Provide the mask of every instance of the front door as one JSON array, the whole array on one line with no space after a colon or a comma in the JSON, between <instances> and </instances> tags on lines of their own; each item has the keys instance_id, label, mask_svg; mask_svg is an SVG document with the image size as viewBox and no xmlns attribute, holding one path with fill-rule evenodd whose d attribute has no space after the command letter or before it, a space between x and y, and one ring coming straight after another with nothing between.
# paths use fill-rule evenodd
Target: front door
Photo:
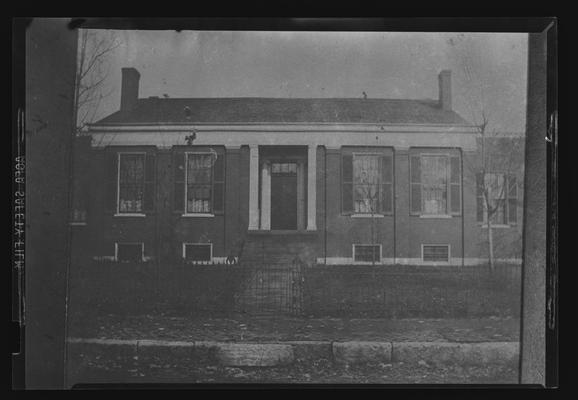
<instances>
[{"instance_id":1,"label":"front door","mask_svg":"<svg viewBox=\"0 0 578 400\"><path fill-rule=\"evenodd\" d=\"M283 162L281 163L271 163L271 230L297 230L297 164L290 162Z\"/></svg>"}]
</instances>

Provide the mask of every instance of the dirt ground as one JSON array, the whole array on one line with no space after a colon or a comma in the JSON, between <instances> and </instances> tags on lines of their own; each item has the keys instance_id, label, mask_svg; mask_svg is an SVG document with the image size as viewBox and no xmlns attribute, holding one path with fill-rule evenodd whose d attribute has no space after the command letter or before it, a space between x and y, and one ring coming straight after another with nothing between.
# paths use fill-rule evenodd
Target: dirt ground
<instances>
[{"instance_id":1,"label":"dirt ground","mask_svg":"<svg viewBox=\"0 0 578 400\"><path fill-rule=\"evenodd\" d=\"M358 319L271 317L239 316L228 318L194 318L158 314L156 315L132 316L107 315L103 316L77 316L69 320L69 337L140 340L145 339L191 341L198 340L244 342L275 342L305 340L342 341L356 340L365 341L439 341L462 342L519 341L519 320L511 317L493 317L469 319Z\"/></svg>"},{"instance_id":2,"label":"dirt ground","mask_svg":"<svg viewBox=\"0 0 578 400\"><path fill-rule=\"evenodd\" d=\"M308 364L298 363L284 367L263 368L210 366L195 366L178 364L150 365L128 370L111 368L103 361L94 363L77 382L90 383L133 383L218 384L234 383L247 384L368 384L516 384L518 377L517 368L503 365L471 366L412 364L397 363L349 366L336 366L323 359L317 362Z\"/></svg>"}]
</instances>

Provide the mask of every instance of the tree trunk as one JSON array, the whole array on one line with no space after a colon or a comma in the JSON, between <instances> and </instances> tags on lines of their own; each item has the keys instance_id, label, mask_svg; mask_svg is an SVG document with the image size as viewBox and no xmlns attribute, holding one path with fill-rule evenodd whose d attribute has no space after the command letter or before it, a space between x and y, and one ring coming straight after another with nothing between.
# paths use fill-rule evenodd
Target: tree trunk
<instances>
[{"instance_id":1,"label":"tree trunk","mask_svg":"<svg viewBox=\"0 0 578 400\"><path fill-rule=\"evenodd\" d=\"M493 231L491 223L490 217L488 216L488 246L489 264L490 272L494 272L494 256L493 235Z\"/></svg>"}]
</instances>

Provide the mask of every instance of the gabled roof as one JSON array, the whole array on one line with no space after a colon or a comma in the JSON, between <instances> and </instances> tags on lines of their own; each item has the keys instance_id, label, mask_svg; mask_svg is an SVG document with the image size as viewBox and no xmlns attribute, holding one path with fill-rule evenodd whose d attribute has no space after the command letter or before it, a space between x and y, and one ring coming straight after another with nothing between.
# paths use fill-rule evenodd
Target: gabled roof
<instances>
[{"instance_id":1,"label":"gabled roof","mask_svg":"<svg viewBox=\"0 0 578 400\"><path fill-rule=\"evenodd\" d=\"M100 120L94 124L120 124L221 123L371 123L396 124L432 124L471 125L454 111L441 109L436 100L361 99L351 98L248 98L153 98L139 99L133 110L118 111Z\"/></svg>"}]
</instances>

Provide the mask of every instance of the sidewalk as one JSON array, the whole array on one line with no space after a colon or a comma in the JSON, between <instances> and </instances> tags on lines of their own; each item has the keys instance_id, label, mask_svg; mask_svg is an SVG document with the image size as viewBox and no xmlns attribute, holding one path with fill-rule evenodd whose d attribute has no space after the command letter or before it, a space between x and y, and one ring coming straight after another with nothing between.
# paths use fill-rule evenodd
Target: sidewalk
<instances>
[{"instance_id":1,"label":"sidewalk","mask_svg":"<svg viewBox=\"0 0 578 400\"><path fill-rule=\"evenodd\" d=\"M156 381L179 380L201 382L221 381L284 382L436 382L440 383L497 382L515 383L519 352L518 333L519 321L514 319L486 318L472 319L406 319L402 320L268 317L212 318L197 319L157 315L124 318L116 316L95 317L87 321L74 321L69 332L69 372L72 383L94 379L106 382L145 379Z\"/></svg>"}]
</instances>

